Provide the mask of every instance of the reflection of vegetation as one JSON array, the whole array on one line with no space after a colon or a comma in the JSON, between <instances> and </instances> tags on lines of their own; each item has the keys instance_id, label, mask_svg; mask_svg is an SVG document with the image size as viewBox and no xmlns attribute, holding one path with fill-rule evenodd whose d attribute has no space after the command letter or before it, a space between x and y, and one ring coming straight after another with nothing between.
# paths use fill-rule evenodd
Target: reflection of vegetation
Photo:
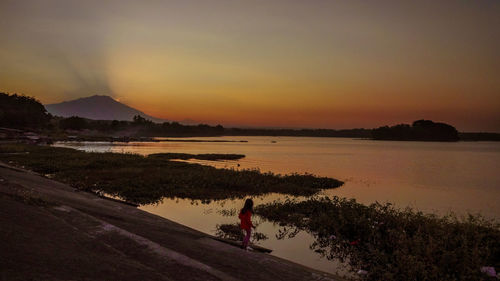
<instances>
[{"instance_id":1,"label":"reflection of vegetation","mask_svg":"<svg viewBox=\"0 0 500 281\"><path fill-rule=\"evenodd\" d=\"M217 160L237 160L245 157L245 155L237 154L198 154L176 153L155 153L157 154L152 154L148 156L148 158L161 159L169 160L170 159L174 159L187 160L191 159L208 160L216 161Z\"/></svg>"},{"instance_id":2,"label":"reflection of vegetation","mask_svg":"<svg viewBox=\"0 0 500 281\"><path fill-rule=\"evenodd\" d=\"M297 195L312 195L321 189L338 187L344 183L335 179L304 174L277 175L272 173L262 173L257 170L244 170L218 169L213 167L176 161L170 161L156 157L146 157L138 155L113 153L88 153L72 149L29 145L0 145L0 152L29 152L17 154L2 154L2 160L15 162L42 174L53 174L54 178L71 184L80 189L104 192L114 196L118 196L133 203L144 204L158 202L163 197L173 197L197 199L220 199L242 197L249 195L259 195L274 192Z\"/></svg>"},{"instance_id":3,"label":"reflection of vegetation","mask_svg":"<svg viewBox=\"0 0 500 281\"><path fill-rule=\"evenodd\" d=\"M223 209L216 212L221 215L226 217L230 217L237 216L239 212L239 210L235 208L231 208L233 209Z\"/></svg>"},{"instance_id":4,"label":"reflection of vegetation","mask_svg":"<svg viewBox=\"0 0 500 281\"><path fill-rule=\"evenodd\" d=\"M399 140L432 141L458 141L459 139L457 130L453 126L443 123L438 123L428 120L420 120L413 122L412 126L406 124L402 124L390 127L387 126L372 130L372 138L378 140Z\"/></svg>"},{"instance_id":5,"label":"reflection of vegetation","mask_svg":"<svg viewBox=\"0 0 500 281\"><path fill-rule=\"evenodd\" d=\"M235 224L225 224L217 225L216 228L216 234L215 234L217 237L229 239L237 241L242 241L244 235L238 223L233 223ZM252 240L255 241L267 240L269 238L264 234L259 232L253 231L252 232Z\"/></svg>"},{"instance_id":6,"label":"reflection of vegetation","mask_svg":"<svg viewBox=\"0 0 500 281\"><path fill-rule=\"evenodd\" d=\"M389 204L383 205L377 203L367 206L358 203L353 199L349 200L335 197L331 198L312 199L302 202L289 201L258 206L255 210L257 214L282 226L277 238L293 237L300 230L311 231L317 239L310 247L330 259L338 259L349 264L351 271L368 270L368 280L479 280L483 277L478 268L486 265L500 267L500 224L485 220L480 216L469 216L463 219L459 219L452 215L441 217L416 212L410 209L398 210Z\"/></svg>"}]
</instances>

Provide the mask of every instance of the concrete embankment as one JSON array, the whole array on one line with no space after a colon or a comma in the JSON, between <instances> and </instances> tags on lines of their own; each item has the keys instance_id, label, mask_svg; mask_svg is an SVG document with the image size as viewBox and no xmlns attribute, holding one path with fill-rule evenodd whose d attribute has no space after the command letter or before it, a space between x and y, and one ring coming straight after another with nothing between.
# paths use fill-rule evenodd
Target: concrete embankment
<instances>
[{"instance_id":1,"label":"concrete embankment","mask_svg":"<svg viewBox=\"0 0 500 281\"><path fill-rule=\"evenodd\" d=\"M31 172L14 168L0 162L0 280L274 280L340 280L335 276L314 270L264 253L248 252L215 240L208 235L125 204L104 199L88 193L80 192L69 186L43 177Z\"/></svg>"}]
</instances>

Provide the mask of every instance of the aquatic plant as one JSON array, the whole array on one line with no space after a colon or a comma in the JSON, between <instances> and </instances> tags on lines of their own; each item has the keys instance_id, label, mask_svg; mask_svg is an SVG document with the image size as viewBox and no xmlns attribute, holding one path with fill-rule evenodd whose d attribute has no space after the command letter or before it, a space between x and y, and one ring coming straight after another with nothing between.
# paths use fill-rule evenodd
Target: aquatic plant
<instances>
[{"instance_id":1,"label":"aquatic plant","mask_svg":"<svg viewBox=\"0 0 500 281\"><path fill-rule=\"evenodd\" d=\"M103 192L137 204L148 204L158 202L164 197L173 197L206 200L215 199L240 198L250 195L254 196L274 192L287 194L308 196L316 193L322 189L339 187L343 182L331 178L319 177L308 174L301 175L297 174L283 175L269 173L263 173L258 170L245 170L219 169L214 167L177 161L173 161L158 156L148 157L132 154L108 153L89 153L67 148L29 145L0 145L1 160L29 168L41 174L50 174L52 178L68 183L79 189L97 192Z\"/></svg>"},{"instance_id":2,"label":"aquatic plant","mask_svg":"<svg viewBox=\"0 0 500 281\"><path fill-rule=\"evenodd\" d=\"M480 272L481 265L500 267L500 224L487 220L479 215L469 215L460 219L455 215L439 216L415 211L409 208L399 210L390 204L381 204L377 203L366 206L358 203L353 199L335 197L327 198L314 198L301 202L289 200L256 206L255 213L268 220L279 224L281 228L277 235L279 239L295 236L299 231L308 231L314 235L316 241L309 247L329 259L337 259L348 264L350 270L354 272L364 269L368 274L363 277L369 280L480 280L488 278Z\"/></svg>"},{"instance_id":3,"label":"aquatic plant","mask_svg":"<svg viewBox=\"0 0 500 281\"><path fill-rule=\"evenodd\" d=\"M238 223L234 223L232 224L220 224L216 225L216 231L215 235L218 237L238 241L242 241L244 236L243 232L240 228L239 224ZM255 242L263 240L267 240L268 238L265 234L256 231L252 231L252 240Z\"/></svg>"},{"instance_id":4,"label":"aquatic plant","mask_svg":"<svg viewBox=\"0 0 500 281\"><path fill-rule=\"evenodd\" d=\"M217 161L222 160L237 160L245 157L245 155L239 154L199 154L177 153L156 153L148 155L148 158L162 159L169 160L173 159L186 160L192 159Z\"/></svg>"}]
</instances>

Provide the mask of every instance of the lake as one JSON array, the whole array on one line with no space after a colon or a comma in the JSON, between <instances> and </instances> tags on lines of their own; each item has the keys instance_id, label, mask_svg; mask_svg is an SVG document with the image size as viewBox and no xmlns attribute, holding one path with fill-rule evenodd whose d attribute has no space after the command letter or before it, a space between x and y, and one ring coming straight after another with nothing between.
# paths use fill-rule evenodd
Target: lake
<instances>
[{"instance_id":1,"label":"lake","mask_svg":"<svg viewBox=\"0 0 500 281\"><path fill-rule=\"evenodd\" d=\"M148 154L163 152L200 153L226 153L245 154L246 158L236 161L189 161L224 168L244 169L252 168L279 173L305 172L335 178L346 182L340 188L322 191L322 195L354 198L361 203L390 202L401 208L410 207L426 212L432 212L442 214L452 211L460 215L479 212L489 218L500 219L500 206L497 202L500 198L500 142L457 142L453 143L376 141L341 138L277 137L266 137L226 136L227 137L186 138L182 139L235 141L244 140L248 142L144 142L116 143L74 142L56 143L55 146L71 147L87 151ZM238 222L238 217L223 216L222 210L239 210L243 204L243 200L227 200L202 204L198 201L178 199L166 199L160 204L139 207L142 209L207 233L215 234L217 224ZM275 236L280 227L254 217L259 224L256 230L267 235L268 239L258 243L273 250L272 254L321 270L334 273L340 268L336 263L322 258L308 248L314 240L312 235L302 232L291 239L278 240ZM257 205L279 199L283 200L286 196L278 194L271 194L253 199Z\"/></svg>"}]
</instances>

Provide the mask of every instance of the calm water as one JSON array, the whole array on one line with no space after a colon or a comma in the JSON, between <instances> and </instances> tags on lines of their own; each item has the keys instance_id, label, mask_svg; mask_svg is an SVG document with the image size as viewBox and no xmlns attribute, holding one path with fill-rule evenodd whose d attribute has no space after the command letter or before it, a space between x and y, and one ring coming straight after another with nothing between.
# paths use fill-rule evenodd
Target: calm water
<instances>
[{"instance_id":1,"label":"calm water","mask_svg":"<svg viewBox=\"0 0 500 281\"><path fill-rule=\"evenodd\" d=\"M253 168L278 173L305 172L332 177L345 181L345 185L339 188L324 191L323 194L354 198L360 202L368 204L376 201L393 203L400 207L409 206L422 211L444 213L451 211L461 214L479 212L488 217L500 219L500 204L496 204L500 197L500 142L468 142L446 143L424 142L402 142L355 140L340 138L253 137L218 137L216 138L192 138L210 140L247 140L247 143L237 142L173 142L151 143L59 143L55 146L73 147L87 151L136 153L144 155L161 152L206 153L232 153L245 154L246 158L236 161L213 162L209 161L196 161L205 164L236 169ZM238 222L237 217L225 217L219 212L224 209L238 209L242 207L242 200L229 200L208 204L201 204L187 200L166 199L162 204L140 207L146 211L154 213L207 233L215 234L216 224ZM321 258L308 249L314 238L307 233L299 233L294 239L278 240L274 237L279 227L262 221L257 230L266 234L269 238L259 244L274 249L273 254L311 267L334 273L338 267L332 262ZM255 199L256 204L286 198L282 195L273 194Z\"/></svg>"}]
</instances>

